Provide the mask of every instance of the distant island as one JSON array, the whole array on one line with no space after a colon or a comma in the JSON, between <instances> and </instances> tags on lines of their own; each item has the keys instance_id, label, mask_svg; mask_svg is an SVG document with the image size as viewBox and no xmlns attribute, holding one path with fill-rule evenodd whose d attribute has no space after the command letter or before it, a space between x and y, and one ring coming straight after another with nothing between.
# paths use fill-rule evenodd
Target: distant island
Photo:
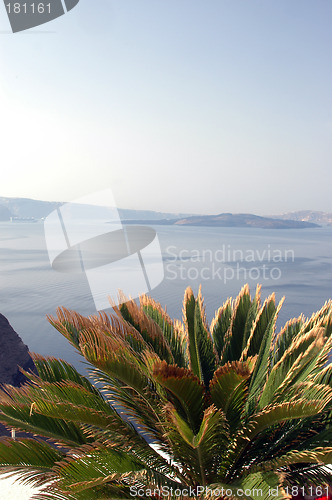
<instances>
[{"instance_id":1,"label":"distant island","mask_svg":"<svg viewBox=\"0 0 332 500\"><path fill-rule=\"evenodd\" d=\"M128 220L124 222L127 224L156 224L165 225L188 226L222 227L234 227L245 228L243 227L270 229L290 229L313 228L319 227L319 225L315 223L302 221L277 219L258 216L250 214L239 214L224 213L216 215L190 216L191 217L177 219L149 220Z\"/></svg>"},{"instance_id":2,"label":"distant island","mask_svg":"<svg viewBox=\"0 0 332 500\"><path fill-rule=\"evenodd\" d=\"M313 228L323 225L332 226L332 213L306 210L286 213L281 215L271 216L259 216L252 214L244 214L222 213L215 215L200 215L189 213L178 213L160 212L149 210L141 210L125 209L119 208L118 210L121 220L127 224L150 224L184 226L231 227L248 227L272 229L290 229ZM0 197L0 221L25 222L33 222L33 220L42 220L46 217L54 210L62 206L65 203L55 201L53 202L23 198L18 198Z\"/></svg>"}]
</instances>

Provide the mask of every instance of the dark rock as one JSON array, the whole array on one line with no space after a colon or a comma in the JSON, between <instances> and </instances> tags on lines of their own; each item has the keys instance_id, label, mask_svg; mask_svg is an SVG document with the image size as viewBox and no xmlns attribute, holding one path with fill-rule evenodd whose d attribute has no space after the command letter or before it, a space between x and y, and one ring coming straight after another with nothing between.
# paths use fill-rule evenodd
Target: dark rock
<instances>
[{"instance_id":1,"label":"dark rock","mask_svg":"<svg viewBox=\"0 0 332 500\"><path fill-rule=\"evenodd\" d=\"M23 342L19 336L12 327L6 317L0 314L0 384L9 384L17 387L23 384L28 379L20 372L19 367L21 367L27 371L32 370L36 371L36 369L31 357L30 358L28 347Z\"/></svg>"},{"instance_id":2,"label":"dark rock","mask_svg":"<svg viewBox=\"0 0 332 500\"><path fill-rule=\"evenodd\" d=\"M0 314L0 384L9 384L18 387L25 383L28 379L24 375L19 369L20 366L27 372L32 371L37 374L37 370L27 347L12 327L6 317ZM0 440L6 436L11 436L15 439L26 438L35 438L47 441L47 438L23 431L16 431L13 436L11 428L0 423ZM60 451L66 451L65 449L54 444L49 443Z\"/></svg>"},{"instance_id":3,"label":"dark rock","mask_svg":"<svg viewBox=\"0 0 332 500\"><path fill-rule=\"evenodd\" d=\"M35 365L29 353L28 347L23 342L19 336L12 327L6 317L0 314L0 384L9 384L18 387L27 381L26 377L19 369L20 366L26 371L32 371L37 372ZM0 436L10 435L10 432L0 423Z\"/></svg>"}]
</instances>

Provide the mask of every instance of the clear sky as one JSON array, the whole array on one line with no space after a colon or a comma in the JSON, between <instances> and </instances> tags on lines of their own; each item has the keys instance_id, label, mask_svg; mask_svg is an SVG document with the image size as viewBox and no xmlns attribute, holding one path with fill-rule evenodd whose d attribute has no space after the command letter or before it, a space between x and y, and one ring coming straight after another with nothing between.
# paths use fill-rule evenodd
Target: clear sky
<instances>
[{"instance_id":1,"label":"clear sky","mask_svg":"<svg viewBox=\"0 0 332 500\"><path fill-rule=\"evenodd\" d=\"M332 211L332 2L327 0L80 0L79 4L66 15L35 29L15 34L10 33L4 5L0 4L0 117L1 121L0 150L1 171L0 196L29 197L38 199L68 201L101 189L112 188L118 206L126 208L199 213L244 212L271 214L303 209Z\"/></svg>"}]
</instances>

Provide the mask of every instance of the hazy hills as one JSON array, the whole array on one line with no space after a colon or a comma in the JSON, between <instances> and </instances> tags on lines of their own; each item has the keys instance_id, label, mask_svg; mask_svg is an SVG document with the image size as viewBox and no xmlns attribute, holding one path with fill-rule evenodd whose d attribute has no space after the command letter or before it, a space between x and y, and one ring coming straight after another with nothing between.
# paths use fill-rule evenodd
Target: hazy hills
<instances>
[{"instance_id":1,"label":"hazy hills","mask_svg":"<svg viewBox=\"0 0 332 500\"><path fill-rule=\"evenodd\" d=\"M26 198L14 198L0 197L0 220L9 220L11 216L18 217L42 219L46 217L54 210L64 204L61 202L52 202L37 200ZM177 213L159 212L147 210L118 209L119 213L121 219L131 219L156 220L172 218L181 218L193 215L186 213Z\"/></svg>"},{"instance_id":2,"label":"hazy hills","mask_svg":"<svg viewBox=\"0 0 332 500\"><path fill-rule=\"evenodd\" d=\"M9 220L10 216L19 217L24 217L28 218L32 217L38 219L45 217L51 212L63 203L57 202L52 202L29 199L30 198L12 198L0 197L0 210L2 206L7 209L11 213L7 220Z\"/></svg>"},{"instance_id":3,"label":"hazy hills","mask_svg":"<svg viewBox=\"0 0 332 500\"><path fill-rule=\"evenodd\" d=\"M332 213L317 211L304 210L300 211L290 212L280 215L270 216L272 218L286 220L284 219L299 221L303 221L315 223L321 225L332 225Z\"/></svg>"},{"instance_id":4,"label":"hazy hills","mask_svg":"<svg viewBox=\"0 0 332 500\"><path fill-rule=\"evenodd\" d=\"M251 214L241 214L223 213L216 215L198 215L178 213L158 212L150 210L142 210L118 209L120 217L124 222L131 223L157 224L166 225L180 225L220 227L246 227L292 229L316 227L319 225L332 225L332 213L321 212L317 211L303 211L291 212L280 215L263 217ZM16 198L0 197L0 221L8 221L12 217L16 217L42 219L46 217L54 210L61 206L64 203L29 199L30 198Z\"/></svg>"}]
</instances>

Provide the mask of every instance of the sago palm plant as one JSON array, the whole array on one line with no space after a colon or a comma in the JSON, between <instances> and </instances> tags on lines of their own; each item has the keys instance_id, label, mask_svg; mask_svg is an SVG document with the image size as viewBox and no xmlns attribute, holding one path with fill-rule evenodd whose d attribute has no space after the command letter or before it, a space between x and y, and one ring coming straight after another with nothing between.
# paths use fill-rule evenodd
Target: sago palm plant
<instances>
[{"instance_id":1,"label":"sago palm plant","mask_svg":"<svg viewBox=\"0 0 332 500\"><path fill-rule=\"evenodd\" d=\"M27 480L39 484L49 483L47 490L36 498L68 499L167 498L187 497L248 499L289 498L292 486L317 485L321 487L332 482L332 473L326 465L332 462L331 420L332 416L332 366L327 364L332 345L332 304L328 302L308 320L302 317L290 321L276 334L276 322L281 303L277 306L273 294L261 304L259 286L253 299L246 285L235 300L227 299L208 327L201 291L196 298L190 288L186 289L183 305L183 322L173 321L157 302L146 296L141 297L139 306L132 300L125 302L110 315L104 313L88 318L62 308L49 321L79 352L87 362L93 383L65 361L33 355L39 374L27 374L31 382L18 389L6 385L1 392L0 420L9 426L49 439L0 439L0 470L18 472Z\"/></svg>"}]
</instances>

